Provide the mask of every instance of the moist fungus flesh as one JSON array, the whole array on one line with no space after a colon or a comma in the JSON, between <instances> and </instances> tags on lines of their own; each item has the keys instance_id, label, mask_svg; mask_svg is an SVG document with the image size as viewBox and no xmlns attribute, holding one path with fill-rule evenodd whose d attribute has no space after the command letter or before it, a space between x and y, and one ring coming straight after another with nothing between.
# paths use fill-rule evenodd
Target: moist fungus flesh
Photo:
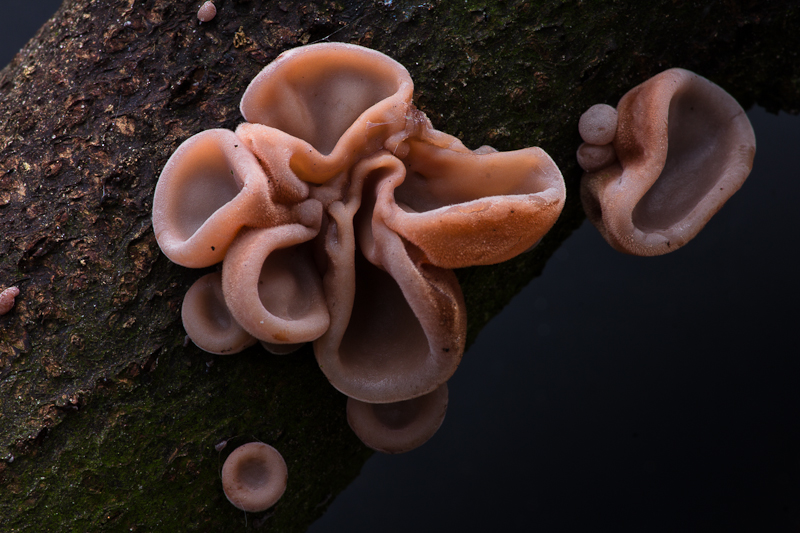
<instances>
[{"instance_id":1,"label":"moist fungus flesh","mask_svg":"<svg viewBox=\"0 0 800 533\"><path fill-rule=\"evenodd\" d=\"M265 510L273 506L281 497L286 489L288 474L286 463L280 453L273 447L260 442L251 442L235 449L224 462L221 475L224 492L227 498L235 507L248 512L257 512Z\"/></svg>"},{"instance_id":2,"label":"moist fungus flesh","mask_svg":"<svg viewBox=\"0 0 800 533\"><path fill-rule=\"evenodd\" d=\"M466 332L465 303L453 268L503 262L534 246L554 224L564 204L566 186L553 160L539 147L501 153L487 146L471 151L456 138L435 130L428 118L412 104L413 83L405 67L379 52L348 44L325 43L296 48L282 54L254 78L242 97L241 110L246 121L234 131L212 130L196 134L176 149L160 176L153 204L154 231L164 253L177 263L197 269L222 262L220 277L201 278L203 298L187 298L183 308L187 331L199 347L216 353L241 350L256 339L273 352L288 352L305 342L313 342L319 366L333 385L347 396L367 403L395 403L432 393L449 379L463 355Z\"/></svg>"},{"instance_id":3,"label":"moist fungus flesh","mask_svg":"<svg viewBox=\"0 0 800 533\"><path fill-rule=\"evenodd\" d=\"M182 321L190 339L206 351L217 354L236 353L256 343L257 339L245 331L234 319L223 302L224 298L222 291L221 274L217 272L203 276L191 286L184 299L182 309Z\"/></svg>"},{"instance_id":4,"label":"moist fungus flesh","mask_svg":"<svg viewBox=\"0 0 800 533\"><path fill-rule=\"evenodd\" d=\"M587 172L581 180L581 198L588 218L615 249L631 254L649 256L670 252L686 244L742 185L749 174L755 153L755 135L745 112L732 96L705 78L683 69L670 69L655 76L628 92L617 105L618 121L613 142L614 157L606 153L588 154L584 144L579 150L578 157Z\"/></svg>"},{"instance_id":5,"label":"moist fungus flesh","mask_svg":"<svg viewBox=\"0 0 800 533\"><path fill-rule=\"evenodd\" d=\"M3 315L7 313L14 307L15 303L15 298L19 295L20 291L18 287L13 286L7 288L0 293L0 315Z\"/></svg>"},{"instance_id":6,"label":"moist fungus flesh","mask_svg":"<svg viewBox=\"0 0 800 533\"><path fill-rule=\"evenodd\" d=\"M447 384L445 383L431 393L415 398L399 402L383 404L371 404L348 398L347 405L347 420L351 428L364 444L377 451L390 454L404 453L420 446L429 440L436 432L444 420L448 403L448 393Z\"/></svg>"},{"instance_id":7,"label":"moist fungus flesh","mask_svg":"<svg viewBox=\"0 0 800 533\"><path fill-rule=\"evenodd\" d=\"M199 9L197 15L198 20L202 22L208 22L214 19L217 13L216 6L212 1L208 0L203 3Z\"/></svg>"}]
</instances>

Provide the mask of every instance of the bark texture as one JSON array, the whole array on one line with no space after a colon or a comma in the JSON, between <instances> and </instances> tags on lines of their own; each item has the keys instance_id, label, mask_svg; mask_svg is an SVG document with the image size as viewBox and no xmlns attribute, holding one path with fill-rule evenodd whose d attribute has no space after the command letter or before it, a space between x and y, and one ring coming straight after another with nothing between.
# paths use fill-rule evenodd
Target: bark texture
<instances>
[{"instance_id":1,"label":"bark texture","mask_svg":"<svg viewBox=\"0 0 800 533\"><path fill-rule=\"evenodd\" d=\"M162 165L180 142L203 129L237 126L239 99L250 79L284 49L321 40L353 42L385 52L407 66L416 84L415 101L440 130L458 136L470 147L488 143L501 150L540 145L556 160L568 184L567 206L558 225L534 251L500 266L468 269L458 272L468 305L470 339L521 288L541 271L548 257L583 219L578 199L577 122L582 111L598 101L614 105L628 89L667 67L685 67L717 82L746 107L756 102L775 112L800 110L799 9L794 2L714 1L449 1L409 2L216 0L218 15L209 23L197 23L198 0L66 0L60 10L0 74L0 288L17 284L22 291L13 310L0 318L0 531L242 531L246 518L225 500L217 473L232 447L257 438L274 446L286 457L290 475L287 493L273 510L249 516L247 528L302 532L357 473L369 453L346 426L343 398L326 383L308 348L292 356L272 357L255 348L236 356L213 357L185 344L179 313L183 293L203 272L180 268L161 256L150 225L151 196Z\"/></svg>"}]
</instances>

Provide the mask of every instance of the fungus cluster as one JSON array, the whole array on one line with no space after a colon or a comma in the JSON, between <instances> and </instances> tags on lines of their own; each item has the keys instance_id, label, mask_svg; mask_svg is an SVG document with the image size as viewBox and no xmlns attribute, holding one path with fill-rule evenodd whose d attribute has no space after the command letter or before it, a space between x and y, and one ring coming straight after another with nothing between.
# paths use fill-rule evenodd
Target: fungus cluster
<instances>
[{"instance_id":1,"label":"fungus cluster","mask_svg":"<svg viewBox=\"0 0 800 533\"><path fill-rule=\"evenodd\" d=\"M646 256L663 254L681 247L694 237L744 182L752 168L755 151L755 135L745 112L732 96L710 81L689 71L675 68L660 73L624 94L616 109L601 104L591 107L580 119L579 130L585 142L577 151L578 162L586 172L581 181L581 199L588 218L615 249L632 254Z\"/></svg>"},{"instance_id":2,"label":"fungus cluster","mask_svg":"<svg viewBox=\"0 0 800 533\"><path fill-rule=\"evenodd\" d=\"M564 204L565 186L559 170L547 153L536 147L501 153L487 146L471 151L455 138L434 129L427 117L412 104L413 81L403 66L379 52L348 44L328 43L300 47L284 53L260 72L245 91L240 108L246 121L235 130L206 130L185 141L169 159L157 183L153 208L153 226L160 248L173 262L195 269L222 263L220 269L199 279L188 292L181 312L185 328L195 344L212 353L235 353L257 342L272 352L284 353L311 341L320 367L334 387L352 399L347 414L353 429L369 444L376 425L415 428L425 419L428 437L439 427L447 402L446 383L463 357L466 328L465 303L453 268L499 263L532 248L556 221ZM407 437L397 447L380 440L373 447L387 451L402 451L425 440ZM374 416L359 417L358 411L370 411Z\"/></svg>"}]
</instances>

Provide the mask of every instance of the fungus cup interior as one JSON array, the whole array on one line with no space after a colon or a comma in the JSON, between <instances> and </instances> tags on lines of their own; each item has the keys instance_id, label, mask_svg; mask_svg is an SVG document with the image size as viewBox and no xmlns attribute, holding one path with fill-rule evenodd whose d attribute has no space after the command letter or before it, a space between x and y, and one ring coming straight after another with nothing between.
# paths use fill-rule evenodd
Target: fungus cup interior
<instances>
[{"instance_id":1,"label":"fungus cup interior","mask_svg":"<svg viewBox=\"0 0 800 533\"><path fill-rule=\"evenodd\" d=\"M521 195L543 191L553 186L550 173L536 172L542 170L524 151L475 153L465 148L461 150L443 149L437 146L412 139L408 141L409 151L406 161L408 171L402 184L397 187L395 194L398 203L416 212L422 212L493 196Z\"/></svg>"},{"instance_id":2,"label":"fungus cup interior","mask_svg":"<svg viewBox=\"0 0 800 533\"><path fill-rule=\"evenodd\" d=\"M309 293L321 295L322 289L318 273L312 266L310 243L305 243L294 247L278 249L272 252L264 262L259 275L257 289L259 298L266 309L276 316L288 320L298 320L308 315L315 303L322 303L306 297ZM309 291L309 286L316 290Z\"/></svg>"},{"instance_id":3,"label":"fungus cup interior","mask_svg":"<svg viewBox=\"0 0 800 533\"><path fill-rule=\"evenodd\" d=\"M228 500L237 508L250 512L257 512L265 510L274 505L285 492L288 474L286 464L282 456L275 448L260 442L251 442L235 449L228 457L223 465L222 474L223 489Z\"/></svg>"},{"instance_id":4,"label":"fungus cup interior","mask_svg":"<svg viewBox=\"0 0 800 533\"><path fill-rule=\"evenodd\" d=\"M266 177L256 157L248 150L232 131L220 129L202 131L181 144L165 165L157 184L153 202L153 225L156 238L163 251L174 262L194 269L209 266L221 261L239 229L249 223L263 224L265 219L280 220L280 214L260 198L267 186Z\"/></svg>"},{"instance_id":5,"label":"fungus cup interior","mask_svg":"<svg viewBox=\"0 0 800 533\"><path fill-rule=\"evenodd\" d=\"M434 435L441 425L445 417L448 403L448 384L444 383L431 393L413 399L385 404L372 404L349 398L347 405L347 415L348 423L356 434L367 446L384 453L405 453L425 443Z\"/></svg>"},{"instance_id":6,"label":"fungus cup interior","mask_svg":"<svg viewBox=\"0 0 800 533\"><path fill-rule=\"evenodd\" d=\"M217 146L211 145L200 151L201 155L183 170L183 177L191 176L192 186L184 189L186 195L181 202L176 202L173 206L175 216L186 223L178 227L184 232L180 236L186 240L198 229L217 211L224 205L234 199L241 189L242 184L230 170L230 166L225 156Z\"/></svg>"},{"instance_id":7,"label":"fungus cup interior","mask_svg":"<svg viewBox=\"0 0 800 533\"><path fill-rule=\"evenodd\" d=\"M698 234L709 220L742 185L750 173L755 153L755 135L745 112L732 96L705 78L683 69L669 69L636 86L623 96L618 105L618 123L613 145L617 163L609 154L587 152L583 145L579 150L578 159L587 171L581 182L581 198L588 218L615 249L635 255L650 256L667 253L678 249Z\"/></svg>"},{"instance_id":8,"label":"fungus cup interior","mask_svg":"<svg viewBox=\"0 0 800 533\"><path fill-rule=\"evenodd\" d=\"M191 157L181 158L182 165L174 167L173 187L181 190L181 196L169 196L164 208L174 222L170 225L175 229L178 238L187 240L216 212L227 203L234 199L241 189L243 184L241 178L232 171L232 164L228 153L222 149L216 139L210 136L198 138L191 151Z\"/></svg>"},{"instance_id":9,"label":"fungus cup interior","mask_svg":"<svg viewBox=\"0 0 800 533\"><path fill-rule=\"evenodd\" d=\"M338 43L325 47L302 47L283 54L254 78L243 97L241 111L247 120L275 128L307 142L323 155L330 154L341 137L366 111L395 94L410 80L404 67L382 54L363 48ZM383 124L373 123L377 127Z\"/></svg>"},{"instance_id":10,"label":"fungus cup interior","mask_svg":"<svg viewBox=\"0 0 800 533\"><path fill-rule=\"evenodd\" d=\"M365 381L384 380L389 376L394 380L410 379L424 364L430 353L428 340L418 318L414 313L396 281L386 272L368 262L361 254L357 254L355 299L351 316L340 346L340 356L343 367L361 376Z\"/></svg>"},{"instance_id":11,"label":"fungus cup interior","mask_svg":"<svg viewBox=\"0 0 800 533\"><path fill-rule=\"evenodd\" d=\"M190 338L197 346L206 351L217 354L236 353L254 344L257 340L247 333L232 317L225 302L221 284L221 273L215 272L204 276L197 280L186 293L181 310L183 325Z\"/></svg>"},{"instance_id":12,"label":"fungus cup interior","mask_svg":"<svg viewBox=\"0 0 800 533\"><path fill-rule=\"evenodd\" d=\"M667 121L668 127L668 147L663 169L659 177L637 204L633 211L633 223L644 230L665 229L683 220L724 176L729 154L738 148L738 129L732 119L745 111L729 106L705 84L695 81L677 92L670 101Z\"/></svg>"}]
</instances>

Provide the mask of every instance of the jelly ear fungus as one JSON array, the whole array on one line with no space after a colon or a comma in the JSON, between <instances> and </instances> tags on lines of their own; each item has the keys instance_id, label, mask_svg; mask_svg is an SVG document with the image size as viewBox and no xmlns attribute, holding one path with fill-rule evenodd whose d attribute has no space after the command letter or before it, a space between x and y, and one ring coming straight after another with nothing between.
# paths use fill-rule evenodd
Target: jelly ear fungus
<instances>
[{"instance_id":1,"label":"jelly ear fungus","mask_svg":"<svg viewBox=\"0 0 800 533\"><path fill-rule=\"evenodd\" d=\"M662 72L628 92L617 105L618 121L612 145L591 145L592 135L583 135L586 142L579 150L579 160L587 171L581 182L581 198L588 218L615 249L630 254L645 256L660 255L677 249L691 240L744 182L752 168L755 151L755 135L745 112L732 96L710 81L689 71L675 68ZM586 154L593 150L604 157L604 165L586 164ZM612 146L614 157L603 156L601 152L609 149L594 146Z\"/></svg>"}]
</instances>

